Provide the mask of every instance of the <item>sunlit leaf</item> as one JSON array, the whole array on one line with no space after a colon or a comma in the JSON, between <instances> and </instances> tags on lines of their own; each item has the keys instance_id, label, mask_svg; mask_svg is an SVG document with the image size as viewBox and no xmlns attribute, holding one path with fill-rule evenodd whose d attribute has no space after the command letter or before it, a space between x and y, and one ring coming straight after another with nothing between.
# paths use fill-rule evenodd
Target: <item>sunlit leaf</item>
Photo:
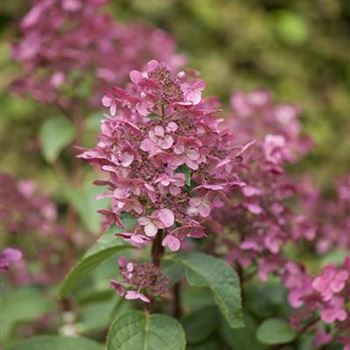
<instances>
[{"instance_id":1,"label":"sunlit leaf","mask_svg":"<svg viewBox=\"0 0 350 350\"><path fill-rule=\"evenodd\" d=\"M178 261L185 266L187 279L190 285L198 287L204 287L210 289L214 296L214 300L232 328L238 328L244 325L242 316L241 293L239 279L235 271L222 260L202 253L192 252L172 256L172 259Z\"/></svg>"},{"instance_id":2,"label":"sunlit leaf","mask_svg":"<svg viewBox=\"0 0 350 350\"><path fill-rule=\"evenodd\" d=\"M46 160L51 163L55 162L61 151L74 140L75 136L75 129L72 123L68 120L63 117L54 117L49 119L45 120L40 130L40 140L43 154Z\"/></svg>"}]
</instances>

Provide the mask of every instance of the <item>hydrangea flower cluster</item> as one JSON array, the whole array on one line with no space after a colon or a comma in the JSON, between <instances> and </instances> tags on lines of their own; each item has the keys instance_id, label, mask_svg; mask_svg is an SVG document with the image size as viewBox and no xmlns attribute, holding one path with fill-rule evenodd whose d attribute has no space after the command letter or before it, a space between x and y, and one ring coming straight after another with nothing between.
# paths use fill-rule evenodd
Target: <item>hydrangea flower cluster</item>
<instances>
[{"instance_id":1,"label":"hydrangea flower cluster","mask_svg":"<svg viewBox=\"0 0 350 350\"><path fill-rule=\"evenodd\" d=\"M117 234L134 244L139 245L147 244L160 236L162 245L173 251L179 250L182 242L186 237L200 238L205 235L202 223L209 217L212 208L222 206L225 193L229 188L242 184L236 173L237 158L243 147L232 148L232 136L227 130L219 128L219 122L215 116L216 109L213 104L202 100L201 94L206 85L201 79L186 80L183 71L176 75L172 73L166 65L153 60L148 63L146 71L140 72L135 70L130 73L131 83L126 91L116 87L108 90L102 101L103 105L109 108L110 112L102 122L98 143L93 149L85 150L79 157L98 166L108 175L108 180L96 182L100 185L107 185L109 190L101 196L111 198L111 211L102 211L110 223L115 223L121 226L120 213L128 213L137 218L137 224L132 232L125 232Z\"/></svg>"},{"instance_id":2,"label":"hydrangea flower cluster","mask_svg":"<svg viewBox=\"0 0 350 350\"><path fill-rule=\"evenodd\" d=\"M261 280L267 279L268 273L279 270L284 261L281 251L284 245L290 241L302 238L313 239L315 234L313 229L305 230L305 222L291 211L288 203L296 194L297 187L284 170L286 164L293 162L308 150L312 142L301 136L297 108L291 105L281 105L273 103L270 94L264 91L259 90L247 94L237 93L231 97L231 105L232 111L226 122L231 130L236 130L236 140L244 144L252 140L256 141L249 144L239 175L246 185L235 189L227 195L229 199L222 208L214 212L213 228L218 232L218 250L224 249L229 261L245 268L253 263L257 263ZM298 221L298 225L293 224Z\"/></svg>"},{"instance_id":3,"label":"hydrangea flower cluster","mask_svg":"<svg viewBox=\"0 0 350 350\"><path fill-rule=\"evenodd\" d=\"M307 273L303 267L295 263L290 262L286 264L284 272L284 283L289 291L288 299L291 306L300 310L294 318L294 326L299 327L300 323L314 318L319 313L321 320L327 324L334 324L335 328L334 334L329 334L328 337L322 337L330 342L334 339L345 346L350 346L350 312L348 302L350 299L350 257L347 257L341 267L332 264L326 265L317 276L312 276Z\"/></svg>"},{"instance_id":4,"label":"hydrangea flower cluster","mask_svg":"<svg viewBox=\"0 0 350 350\"><path fill-rule=\"evenodd\" d=\"M319 253L328 251L332 248L349 248L349 183L346 179L338 183L336 200L324 199L309 182L304 181L299 184L284 171L287 164L295 161L308 152L312 144L311 140L301 135L297 109L289 105L273 105L269 94L263 91L256 91L248 94L238 93L233 95L231 99L232 114L228 121L229 127L237 129L236 139L243 143L253 139L256 141L247 151L238 176L247 184L236 189L226 196L231 199L223 207L214 211L212 226L224 234L217 235L218 250L225 250L229 260L245 268L256 262L260 278L265 280L270 272L274 272L281 276L284 284L290 292L288 298L291 306L298 309L292 319L292 323L299 328L303 322L311 321L318 313L323 323L335 325L335 334L327 334L322 328L314 341L328 343L334 340L349 347L349 312L347 304L349 298L350 272L349 259L346 259L342 267L327 265L317 277L308 274L305 267L290 261L283 253L283 247L290 242L306 240L315 244ZM301 199L302 209L301 214L291 211L289 202L296 199Z\"/></svg>"},{"instance_id":5,"label":"hydrangea flower cluster","mask_svg":"<svg viewBox=\"0 0 350 350\"><path fill-rule=\"evenodd\" d=\"M0 194L1 198L0 209L0 221L3 228L7 233L19 234L37 231L44 235L51 234L60 235L65 233L63 228L56 223L57 217L57 209L54 203L48 197L37 194L36 186L33 181L18 181L11 176L6 174L0 174L1 187Z\"/></svg>"},{"instance_id":6,"label":"hydrangea flower cluster","mask_svg":"<svg viewBox=\"0 0 350 350\"><path fill-rule=\"evenodd\" d=\"M334 194L333 196L322 194L320 190L311 183L310 179L305 179L300 185L300 189L302 210L304 214L305 220L309 227L313 226L316 232L315 239L315 249L318 254L323 254L333 249L337 249L350 250L350 173L337 181L333 190Z\"/></svg>"},{"instance_id":7,"label":"hydrangea flower cluster","mask_svg":"<svg viewBox=\"0 0 350 350\"><path fill-rule=\"evenodd\" d=\"M12 264L16 264L18 262L22 259L22 252L19 250L15 248L8 247L3 250L0 254L0 272L3 272L9 270L9 269Z\"/></svg>"},{"instance_id":8,"label":"hydrangea flower cluster","mask_svg":"<svg viewBox=\"0 0 350 350\"><path fill-rule=\"evenodd\" d=\"M56 282L63 275L62 262L66 259L64 255L68 246L71 247L71 238L65 228L57 222L57 209L53 201L48 197L38 193L37 186L33 181L23 180L18 181L10 175L4 174L0 174L1 187L0 188L0 224L5 234L6 240L10 245L16 236L21 236L22 252L25 257L19 252L11 248L5 248L1 259L5 267L12 261L16 261L16 270L10 273L10 277L15 284L26 284L31 282L48 284ZM28 265L33 257L33 252L26 251L26 239L34 240L36 248L40 251L40 272L33 274L29 272ZM37 251L33 259L37 260ZM41 249L44 245L45 249Z\"/></svg>"},{"instance_id":9,"label":"hydrangea flower cluster","mask_svg":"<svg viewBox=\"0 0 350 350\"><path fill-rule=\"evenodd\" d=\"M239 131L236 136L239 140L243 141L252 139L265 140L265 149L268 156L270 147L269 144L274 147L278 145L280 149L284 149L282 154L279 155L290 161L295 161L311 150L313 143L311 138L306 135L302 135L300 120L300 115L301 111L298 106L290 104L282 104L274 103L271 93L265 90L255 90L247 93L239 92L233 93L230 100L231 112L229 118L231 126L235 129ZM273 155L270 160L274 161Z\"/></svg>"},{"instance_id":10,"label":"hydrangea flower cluster","mask_svg":"<svg viewBox=\"0 0 350 350\"><path fill-rule=\"evenodd\" d=\"M33 0L31 9L20 22L21 38L13 47L13 58L20 63L23 71L20 77L13 83L13 89L22 94L28 94L43 103L56 103L62 108L76 106L80 97L85 108L87 100L94 106L101 94L100 87L112 84L117 82L123 84L128 76L129 71L135 67L141 68L148 58L156 57L175 67L184 64L184 58L174 52L175 42L168 34L158 29L153 29L145 25L137 24L124 25L116 22L111 15L100 12L100 7L105 4L107 0Z\"/></svg>"},{"instance_id":11,"label":"hydrangea flower cluster","mask_svg":"<svg viewBox=\"0 0 350 350\"><path fill-rule=\"evenodd\" d=\"M124 299L133 300L138 299L146 303L150 303L152 298L165 296L168 291L168 279L163 274L160 267L150 263L143 263L135 261L128 261L123 257L119 257L119 266L123 280L121 283L111 279L111 285L117 292L121 296L126 298Z\"/></svg>"}]
</instances>

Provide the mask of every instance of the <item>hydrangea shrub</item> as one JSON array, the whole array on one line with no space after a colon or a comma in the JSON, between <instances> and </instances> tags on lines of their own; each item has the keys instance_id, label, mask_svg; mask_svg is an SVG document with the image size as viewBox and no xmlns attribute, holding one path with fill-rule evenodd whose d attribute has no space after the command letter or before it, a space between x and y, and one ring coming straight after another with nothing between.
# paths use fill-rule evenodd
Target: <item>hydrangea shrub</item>
<instances>
[{"instance_id":1,"label":"hydrangea shrub","mask_svg":"<svg viewBox=\"0 0 350 350\"><path fill-rule=\"evenodd\" d=\"M198 72L184 68L184 56L175 52L176 42L166 32L143 25L118 23L104 8L106 0L37 0L20 22L20 38L13 44L12 53L22 71L10 86L15 94L30 96L48 109L55 107L61 114L45 121L39 133L40 143L46 167L56 175L57 187L1 173L0 217L5 240L0 255L4 312L7 317L2 326L2 347L12 350L36 349L181 350L341 349L350 350L350 174L329 184L329 189L318 188L308 174L298 174L298 163L317 146L302 130L301 109L297 105L276 103L270 93L264 90L233 92L227 111L216 97L207 97L205 83ZM99 111L99 130L93 129L97 141L85 140L90 113ZM96 210L103 220L96 220Z\"/></svg>"}]
</instances>

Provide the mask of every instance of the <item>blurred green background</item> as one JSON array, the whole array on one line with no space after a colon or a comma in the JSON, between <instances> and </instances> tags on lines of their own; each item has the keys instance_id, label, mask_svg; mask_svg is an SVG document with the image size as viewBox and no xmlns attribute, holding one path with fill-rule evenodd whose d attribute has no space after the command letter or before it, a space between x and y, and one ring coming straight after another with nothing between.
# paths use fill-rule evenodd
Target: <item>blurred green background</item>
<instances>
[{"instance_id":1,"label":"blurred green background","mask_svg":"<svg viewBox=\"0 0 350 350\"><path fill-rule=\"evenodd\" d=\"M177 39L180 50L187 55L189 65L201 71L203 77L208 83L209 93L217 95L223 100L226 111L231 91L264 88L271 90L277 101L296 102L303 109L302 120L305 130L313 135L317 146L300 167L315 174L316 181L325 184L333 177L343 173L350 168L350 70L350 0L296 0L292 1L274 0L114 0L108 8L119 21L142 21L167 30ZM10 95L6 87L19 70L9 57L9 44L16 36L16 21L28 10L29 2L16 0L2 2L1 26L2 42L1 47L3 143L6 152L3 163L3 170L27 177L35 175L43 160L31 151L37 147L35 138L41 122L53 112L48 107Z\"/></svg>"}]
</instances>

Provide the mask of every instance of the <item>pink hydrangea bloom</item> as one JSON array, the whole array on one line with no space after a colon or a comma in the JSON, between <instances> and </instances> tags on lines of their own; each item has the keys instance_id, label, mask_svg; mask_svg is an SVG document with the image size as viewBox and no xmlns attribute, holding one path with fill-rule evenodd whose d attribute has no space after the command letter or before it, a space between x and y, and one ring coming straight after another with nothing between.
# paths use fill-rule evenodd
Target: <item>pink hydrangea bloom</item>
<instances>
[{"instance_id":1,"label":"pink hydrangea bloom","mask_svg":"<svg viewBox=\"0 0 350 350\"><path fill-rule=\"evenodd\" d=\"M332 299L333 295L339 293L344 289L346 281L350 278L350 271L342 270L338 270L335 265L327 265L323 270L321 274L315 278L312 284L313 288L320 293L324 301L328 301L328 300Z\"/></svg>"},{"instance_id":2,"label":"pink hydrangea bloom","mask_svg":"<svg viewBox=\"0 0 350 350\"><path fill-rule=\"evenodd\" d=\"M270 273L281 273L286 260L283 254L283 247L290 242L300 240L306 237L310 240L314 239L316 232L315 226L310 219L294 212L289 203L298 196L298 187L294 179L289 176L285 170L286 165L296 161L310 149L311 145L310 139L301 134L300 123L298 119L299 109L291 105L274 103L269 92L258 90L248 93L237 92L231 96L231 112L225 122L229 129L235 131L236 141L246 146L236 146L236 159L241 162L238 174L241 180L241 184L226 194L228 199L224 200L224 206L217 208L211 215L211 222L212 228L217 234L217 244L224 251L228 251L227 257L228 261L245 268L254 263L258 268L258 276L265 281ZM292 296L294 300L299 300L298 294ZM241 152L244 152L245 159L241 159Z\"/></svg>"},{"instance_id":3,"label":"pink hydrangea bloom","mask_svg":"<svg viewBox=\"0 0 350 350\"><path fill-rule=\"evenodd\" d=\"M20 248L25 257L16 263L16 269L9 272L9 277L14 285L19 285L31 283L48 284L53 284L62 279L65 272L61 265L66 261L66 252L72 250L72 243L78 247L84 245L84 240L80 239L80 232L69 232L58 221L58 215L56 206L52 199L39 191L38 184L31 180L17 180L12 176L5 174L0 174L0 183L1 181L0 194L1 199L0 206L0 222L5 236L18 236L23 243ZM31 239L31 243L35 246L40 253L40 264L37 265L39 269L35 274L28 270L28 266L33 259L37 262L38 258L37 254L27 250L27 239Z\"/></svg>"},{"instance_id":4,"label":"pink hydrangea bloom","mask_svg":"<svg viewBox=\"0 0 350 350\"><path fill-rule=\"evenodd\" d=\"M60 235L64 234L64 229L56 223L57 217L57 209L54 203L46 196L38 194L37 185L32 181L18 181L10 175L4 174L0 174L2 204L0 204L0 220L4 228L8 233L21 234L31 232L39 232L43 235L55 234Z\"/></svg>"},{"instance_id":5,"label":"pink hydrangea bloom","mask_svg":"<svg viewBox=\"0 0 350 350\"><path fill-rule=\"evenodd\" d=\"M18 262L22 259L22 253L19 249L12 248L8 247L10 248L6 248L1 252L0 257L0 271L3 272L8 270L12 264L16 264Z\"/></svg>"},{"instance_id":6,"label":"pink hydrangea bloom","mask_svg":"<svg viewBox=\"0 0 350 350\"><path fill-rule=\"evenodd\" d=\"M283 135L273 135L269 134L265 136L263 144L263 148L265 157L267 161L272 163L275 164L279 164L285 161L290 159L289 151L286 145L286 141Z\"/></svg>"},{"instance_id":7,"label":"pink hydrangea bloom","mask_svg":"<svg viewBox=\"0 0 350 350\"><path fill-rule=\"evenodd\" d=\"M329 193L324 194L318 189L315 186L309 178L306 178L301 182L299 191L301 200L301 204L304 215L301 219L300 224L299 234L300 230L307 230L311 231L311 236L309 240L313 240L318 254L323 254L333 249L341 249L350 250L350 201L349 197L350 189L350 174L346 174L343 178L338 179L333 186L333 196L330 196ZM313 227L317 234L312 232Z\"/></svg>"},{"instance_id":8,"label":"pink hydrangea bloom","mask_svg":"<svg viewBox=\"0 0 350 350\"><path fill-rule=\"evenodd\" d=\"M330 302L325 305L322 305L320 313L321 317L321 318L324 322L329 324L333 323L338 320L339 321L345 321L348 316L348 314L345 307L344 299L339 297L334 297Z\"/></svg>"},{"instance_id":9,"label":"pink hydrangea bloom","mask_svg":"<svg viewBox=\"0 0 350 350\"><path fill-rule=\"evenodd\" d=\"M315 348L319 348L323 346L331 343L333 339L332 335L325 332L325 330L321 329L316 333L316 334L313 340L312 344Z\"/></svg>"},{"instance_id":10,"label":"pink hydrangea bloom","mask_svg":"<svg viewBox=\"0 0 350 350\"><path fill-rule=\"evenodd\" d=\"M105 107L111 108L111 100L115 105L116 116L107 116L102 123L98 143L93 149L85 150L79 157L91 163L98 164L103 172L108 176L108 180L98 183L107 185L108 189L102 197L111 198L111 210L117 219L124 211L137 218L137 223L132 232L124 232L117 234L135 244L142 245L152 241L158 235L162 235L163 245L174 251L180 249L181 243L186 237L199 238L204 236L203 221L207 220L213 208L222 207L226 190L241 183L236 172L239 166L236 157L238 151L232 144L233 135L226 129L221 128L214 114L216 110L202 98L200 93L206 84L188 80L184 74L176 75L164 64L153 60L148 63L145 72L133 71L130 74L131 83L127 89L113 88L108 91L108 103L104 103ZM112 220L113 215L107 215Z\"/></svg>"},{"instance_id":11,"label":"pink hydrangea bloom","mask_svg":"<svg viewBox=\"0 0 350 350\"><path fill-rule=\"evenodd\" d=\"M261 90L256 90L248 93L238 92L232 94L231 99L232 121L233 127L240 131L238 136L243 142L250 139L255 139L262 140L267 134L278 135L284 138L284 142L289 152L289 156L292 160L296 160L302 155L308 152L312 146L312 140L307 136L301 134L301 125L299 121L300 108L294 105L286 104L275 104L269 91Z\"/></svg>"},{"instance_id":12,"label":"pink hydrangea bloom","mask_svg":"<svg viewBox=\"0 0 350 350\"><path fill-rule=\"evenodd\" d=\"M175 53L175 41L170 35L159 29L155 29L143 24L133 23L125 25L116 21L111 15L104 12L101 9L109 0L32 0L32 6L28 13L21 19L20 26L21 36L19 41L13 45L12 56L21 65L22 74L13 84L13 90L21 94L29 95L43 103L53 103L64 109L79 105L86 109L87 102L91 107L95 108L101 96L101 87L117 83L121 85L125 83L132 68L142 68L148 59L154 57L165 62L173 68L183 66L185 60L183 55ZM104 105L110 107L112 116L117 112L115 102L107 93L102 100ZM74 96L71 95L74 88Z\"/></svg>"},{"instance_id":13,"label":"pink hydrangea bloom","mask_svg":"<svg viewBox=\"0 0 350 350\"><path fill-rule=\"evenodd\" d=\"M305 309L303 316L299 321L299 325L304 321L312 319L315 315L319 314L322 321L326 324L332 324L335 330L333 337L327 336L324 338L317 335L315 342L319 342L325 339L328 342L333 339L341 344L347 345L350 340L350 313L347 304L350 299L350 257L346 257L342 266L328 265L316 276L312 276L307 273L304 268L294 263L288 263L285 265L283 281L289 292L289 302L292 307L300 309Z\"/></svg>"},{"instance_id":14,"label":"pink hydrangea bloom","mask_svg":"<svg viewBox=\"0 0 350 350\"><path fill-rule=\"evenodd\" d=\"M198 80L190 82L186 82L181 85L181 89L184 94L185 101L187 101L193 103L194 105L198 104L201 100L201 94L203 90L204 90L206 86L204 82L205 81L199 80Z\"/></svg>"}]
</instances>

